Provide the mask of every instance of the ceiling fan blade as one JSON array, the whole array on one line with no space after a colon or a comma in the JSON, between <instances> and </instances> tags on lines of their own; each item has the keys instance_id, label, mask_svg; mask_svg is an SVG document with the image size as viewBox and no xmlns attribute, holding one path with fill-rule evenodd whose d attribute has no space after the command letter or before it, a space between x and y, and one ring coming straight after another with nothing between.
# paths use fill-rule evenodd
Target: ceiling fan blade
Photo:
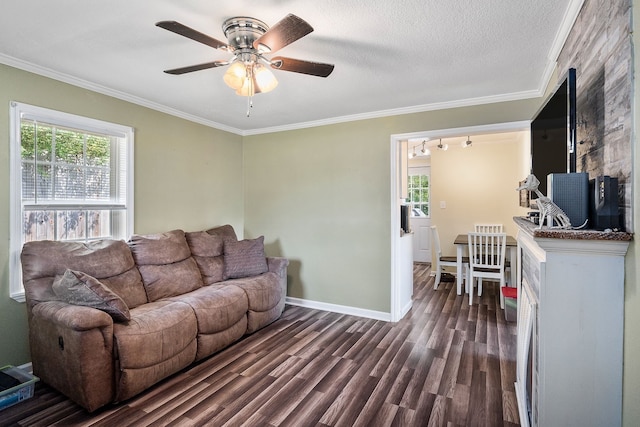
<instances>
[{"instance_id":1,"label":"ceiling fan blade","mask_svg":"<svg viewBox=\"0 0 640 427\"><path fill-rule=\"evenodd\" d=\"M330 75L334 69L334 65L330 64L314 62L278 56L271 59L271 64L272 68L280 70L288 71L322 77L326 77Z\"/></svg>"},{"instance_id":2,"label":"ceiling fan blade","mask_svg":"<svg viewBox=\"0 0 640 427\"><path fill-rule=\"evenodd\" d=\"M227 43L218 40L175 21L161 21L154 24L157 26L201 43L214 48L229 51L231 50Z\"/></svg>"},{"instance_id":3,"label":"ceiling fan blade","mask_svg":"<svg viewBox=\"0 0 640 427\"><path fill-rule=\"evenodd\" d=\"M308 34L312 32L313 28L304 20L293 14L289 14L273 26L253 43L254 48L264 52L274 52L290 44Z\"/></svg>"},{"instance_id":4,"label":"ceiling fan blade","mask_svg":"<svg viewBox=\"0 0 640 427\"><path fill-rule=\"evenodd\" d=\"M229 65L229 61L216 61L212 62L205 63L189 66L167 70L164 71L165 73L175 75L179 75L196 71L218 67Z\"/></svg>"}]
</instances>

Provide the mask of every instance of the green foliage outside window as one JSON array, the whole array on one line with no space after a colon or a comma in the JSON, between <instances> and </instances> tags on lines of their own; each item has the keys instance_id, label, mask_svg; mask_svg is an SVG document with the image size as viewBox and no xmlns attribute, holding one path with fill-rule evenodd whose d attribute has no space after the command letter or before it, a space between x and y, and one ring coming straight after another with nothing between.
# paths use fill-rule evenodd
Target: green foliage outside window
<instances>
[{"instance_id":1,"label":"green foliage outside window","mask_svg":"<svg viewBox=\"0 0 640 427\"><path fill-rule=\"evenodd\" d=\"M91 200L104 202L110 200L110 166L112 137L105 135L100 135L22 119L21 124L22 198L25 202L49 201L53 202L76 200L80 202ZM108 222L109 212L97 209L61 210L43 210L31 208L23 211L23 235L25 241L47 239L67 240L101 237L104 221Z\"/></svg>"},{"instance_id":2,"label":"green foliage outside window","mask_svg":"<svg viewBox=\"0 0 640 427\"><path fill-rule=\"evenodd\" d=\"M429 179L429 175L413 175L409 176L408 187L408 191L409 195L408 202L411 203L413 207L418 209L423 212L425 216L429 216L429 208L430 204L429 202L430 196Z\"/></svg>"},{"instance_id":3,"label":"green foliage outside window","mask_svg":"<svg viewBox=\"0 0 640 427\"><path fill-rule=\"evenodd\" d=\"M102 135L97 135L75 131L31 121L23 120L21 124L21 156L23 160L33 160L37 155L37 161L50 162L55 151L55 161L64 163L81 165L85 164L95 166L108 166L110 157L110 137Z\"/></svg>"}]
</instances>

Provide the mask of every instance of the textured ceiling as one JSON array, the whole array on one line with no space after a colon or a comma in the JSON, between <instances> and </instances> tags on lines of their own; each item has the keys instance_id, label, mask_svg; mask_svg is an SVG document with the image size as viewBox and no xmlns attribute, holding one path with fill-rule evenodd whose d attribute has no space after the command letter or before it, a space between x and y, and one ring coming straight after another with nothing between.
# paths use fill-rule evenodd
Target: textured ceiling
<instances>
[{"instance_id":1,"label":"textured ceiling","mask_svg":"<svg viewBox=\"0 0 640 427\"><path fill-rule=\"evenodd\" d=\"M0 18L0 62L85 87L235 133L246 134L446 107L540 96L552 71L555 59L582 3L578 0L401 0L327 0L323 1L295 0L174 1L166 0L12 0L3 2ZM222 21L233 16L252 16L273 25L290 12L311 23L315 31L278 52L283 56L335 64L335 71L327 79L282 71L273 71L280 83L274 91L255 96L251 117L246 117L247 102L223 83L224 68L209 69L179 76L167 75L162 70L217 60L229 59L230 55L156 27L155 23L162 20L174 20L223 41Z\"/></svg>"}]
</instances>

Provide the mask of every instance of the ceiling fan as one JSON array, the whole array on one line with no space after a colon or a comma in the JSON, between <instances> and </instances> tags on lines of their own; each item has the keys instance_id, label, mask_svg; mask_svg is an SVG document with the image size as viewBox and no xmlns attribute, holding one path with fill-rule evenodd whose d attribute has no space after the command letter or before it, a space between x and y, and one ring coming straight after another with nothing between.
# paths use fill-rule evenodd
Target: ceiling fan
<instances>
[{"instance_id":1,"label":"ceiling fan","mask_svg":"<svg viewBox=\"0 0 640 427\"><path fill-rule=\"evenodd\" d=\"M201 70L230 65L224 76L225 83L236 91L238 95L251 97L255 94L268 92L276 87L277 81L269 69L264 65L268 65L273 69L293 72L322 77L327 77L333 72L334 65L279 56L268 58L263 55L275 52L312 32L313 28L305 21L293 14L289 14L270 28L262 21L249 17L235 17L225 20L222 27L228 43L218 40L175 21L162 21L155 24L157 26L211 47L229 52L233 55L229 60L221 60L173 69L165 70L168 74L179 75Z\"/></svg>"}]
</instances>

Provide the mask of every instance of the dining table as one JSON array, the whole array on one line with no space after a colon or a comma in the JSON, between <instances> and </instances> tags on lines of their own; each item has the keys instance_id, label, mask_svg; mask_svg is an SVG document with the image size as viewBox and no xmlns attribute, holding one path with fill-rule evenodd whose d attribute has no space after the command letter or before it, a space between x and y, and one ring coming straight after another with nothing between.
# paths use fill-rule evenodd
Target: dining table
<instances>
[{"instance_id":1,"label":"dining table","mask_svg":"<svg viewBox=\"0 0 640 427\"><path fill-rule=\"evenodd\" d=\"M463 281L462 266L462 257L463 259L465 249L468 248L468 234L466 233L457 235L454 241L454 245L456 246L456 274L457 295L462 295L462 285ZM517 241L513 236L507 235L506 238L506 247L508 254L510 265L511 266L507 282L513 287L516 269L515 268L517 261Z\"/></svg>"}]
</instances>

